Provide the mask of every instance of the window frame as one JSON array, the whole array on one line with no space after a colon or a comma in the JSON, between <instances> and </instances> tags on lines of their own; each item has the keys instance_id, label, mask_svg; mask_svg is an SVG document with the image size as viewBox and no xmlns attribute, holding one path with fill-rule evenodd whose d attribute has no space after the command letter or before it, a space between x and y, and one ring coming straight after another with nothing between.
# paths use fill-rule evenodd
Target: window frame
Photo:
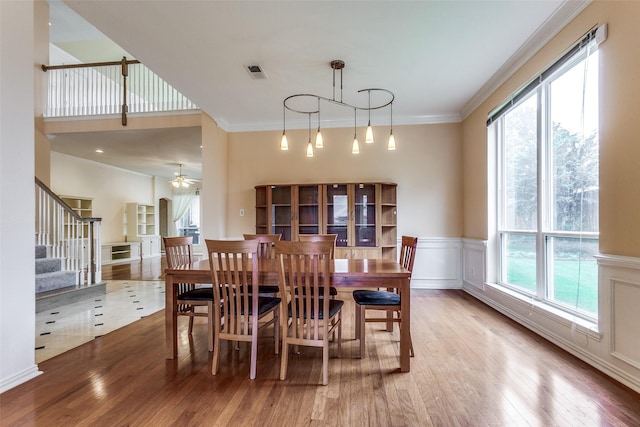
<instances>
[{"instance_id":1,"label":"window frame","mask_svg":"<svg viewBox=\"0 0 640 427\"><path fill-rule=\"evenodd\" d=\"M555 212L554 186L553 127L551 117L551 84L583 61L588 60L590 55L597 52L597 47L593 48L595 33L593 29L585 39L581 41L579 49L571 49L573 53L570 57L563 55L561 64L555 64L514 94L511 99L495 110L489 117L487 124L490 129L488 133L496 145L495 222L497 260L496 283L535 301L543 303L569 314L593 322L597 321L599 313L592 313L554 299L553 258L556 238L571 238L580 239L580 246L583 239L599 242L599 231L558 231L554 219ZM524 103L530 101L531 97L536 97L536 202L536 230L512 229L507 228L507 200L506 175L508 171L505 166L506 150L505 137L506 139L505 117ZM510 236L535 236L535 291L529 291L526 287L507 283L507 245Z\"/></svg>"}]
</instances>

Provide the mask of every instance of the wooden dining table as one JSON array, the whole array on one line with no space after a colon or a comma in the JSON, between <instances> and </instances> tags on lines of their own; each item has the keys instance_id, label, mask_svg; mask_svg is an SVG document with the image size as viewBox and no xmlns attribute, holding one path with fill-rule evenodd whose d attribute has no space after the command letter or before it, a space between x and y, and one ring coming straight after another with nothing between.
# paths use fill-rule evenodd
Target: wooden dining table
<instances>
[{"instance_id":1,"label":"wooden dining table","mask_svg":"<svg viewBox=\"0 0 640 427\"><path fill-rule=\"evenodd\" d=\"M401 302L402 322L400 322L400 371L405 372L410 371L410 271L401 266L397 261L389 259L336 259L332 261L330 283L337 288L377 288L398 289L401 296ZM177 355L178 350L177 337L177 293L179 283L206 284L212 284L211 272L208 258L199 261L165 270L166 301L165 310L165 327L166 359L174 359ZM261 284L278 284L278 278L277 264L274 260L262 259L259 265Z\"/></svg>"}]
</instances>

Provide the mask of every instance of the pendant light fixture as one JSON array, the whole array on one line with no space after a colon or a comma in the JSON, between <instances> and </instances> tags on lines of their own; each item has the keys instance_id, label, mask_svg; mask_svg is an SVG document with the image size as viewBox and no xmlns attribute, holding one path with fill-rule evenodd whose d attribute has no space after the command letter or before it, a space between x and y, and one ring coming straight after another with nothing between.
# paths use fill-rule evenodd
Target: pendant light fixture
<instances>
[{"instance_id":1,"label":"pendant light fixture","mask_svg":"<svg viewBox=\"0 0 640 427\"><path fill-rule=\"evenodd\" d=\"M359 143L357 137L357 110L368 111L368 121L365 138L365 143L370 144L374 142L373 130L371 124L371 111L380 109L390 106L390 117L392 114L392 107L395 97L393 93L387 89L375 88L362 89L357 91L359 93L366 92L368 96L368 102L367 106L359 106L346 103L342 101L342 71L345 66L345 62L341 60L334 60L329 63L333 71L333 94L331 98L318 95L303 93L291 95L285 98L283 102L283 131L280 146L282 150L288 150L289 145L286 133L286 112L287 110L297 113L309 115L309 138L307 146L307 157L313 157L313 147L310 136L311 130L311 115L316 114L318 122L315 145L317 149L323 148L324 144L324 140L321 130L320 109L321 111L321 101L323 101L340 106L354 109L354 136L352 144L352 153L357 155L360 151ZM311 98L317 100L317 107L312 107L309 109L299 109L292 107L292 101L297 98ZM371 106L371 92L387 94L388 98L384 102ZM340 100L336 99L336 73L338 70L340 74ZM388 150L395 150L396 148L394 135L391 129L388 146Z\"/></svg>"},{"instance_id":2,"label":"pendant light fixture","mask_svg":"<svg viewBox=\"0 0 640 427\"><path fill-rule=\"evenodd\" d=\"M371 92L368 92L368 124L366 130L365 139L365 143L370 144L370 143L374 143L373 130L371 124L370 116L371 114L371 102L370 100L371 96Z\"/></svg>"}]
</instances>

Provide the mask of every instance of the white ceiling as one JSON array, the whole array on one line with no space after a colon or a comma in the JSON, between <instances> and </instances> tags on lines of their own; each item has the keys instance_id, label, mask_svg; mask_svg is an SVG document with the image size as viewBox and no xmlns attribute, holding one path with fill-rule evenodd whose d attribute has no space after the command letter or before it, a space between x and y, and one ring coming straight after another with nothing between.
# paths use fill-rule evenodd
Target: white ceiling
<instances>
[{"instance_id":1,"label":"white ceiling","mask_svg":"<svg viewBox=\"0 0 640 427\"><path fill-rule=\"evenodd\" d=\"M116 60L122 56L135 57L191 99L228 131L267 130L282 129L282 100L293 93L311 93L331 98L332 94L332 71L328 63L334 59L345 60L343 100L353 104L366 105L367 100L358 97L357 90L367 87L387 88L397 96L393 106L394 124L456 122L472 111L504 78L550 38L589 2L581 1L546 0L394 1L182 1L116 0L64 1L91 26L55 0L51 0L51 41L85 62ZM323 107L322 116L332 124L323 127L353 126L353 110ZM287 127L307 128L308 117L287 113ZM126 168L147 173L143 166L147 162L179 163L173 159L154 159L148 156L140 160L138 168L127 163ZM244 66L260 64L268 79L252 80ZM62 150L68 135L57 135L54 150ZM106 48L103 34L122 48ZM100 49L88 49L92 43L103 43ZM366 126L366 117L360 117L358 126ZM167 177L173 172L152 173ZM372 114L371 122L375 125L377 114ZM121 144L124 150L133 141ZM149 142L137 141L139 147ZM110 57L99 58L98 52Z\"/></svg>"}]
</instances>

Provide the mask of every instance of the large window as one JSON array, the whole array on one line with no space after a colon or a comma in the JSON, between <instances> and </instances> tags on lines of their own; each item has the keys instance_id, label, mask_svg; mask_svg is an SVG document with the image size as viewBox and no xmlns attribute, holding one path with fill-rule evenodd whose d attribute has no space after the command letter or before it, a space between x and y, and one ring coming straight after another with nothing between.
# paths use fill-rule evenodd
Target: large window
<instances>
[{"instance_id":1,"label":"large window","mask_svg":"<svg viewBox=\"0 0 640 427\"><path fill-rule=\"evenodd\" d=\"M498 277L499 283L523 294L584 318L597 319L597 268L594 256L598 251L599 154L598 137L598 53L589 37L569 55L541 74L537 80L515 95L511 104L502 107L499 112L490 117L491 135L495 135L498 155L497 222L499 260Z\"/></svg>"}]
</instances>

